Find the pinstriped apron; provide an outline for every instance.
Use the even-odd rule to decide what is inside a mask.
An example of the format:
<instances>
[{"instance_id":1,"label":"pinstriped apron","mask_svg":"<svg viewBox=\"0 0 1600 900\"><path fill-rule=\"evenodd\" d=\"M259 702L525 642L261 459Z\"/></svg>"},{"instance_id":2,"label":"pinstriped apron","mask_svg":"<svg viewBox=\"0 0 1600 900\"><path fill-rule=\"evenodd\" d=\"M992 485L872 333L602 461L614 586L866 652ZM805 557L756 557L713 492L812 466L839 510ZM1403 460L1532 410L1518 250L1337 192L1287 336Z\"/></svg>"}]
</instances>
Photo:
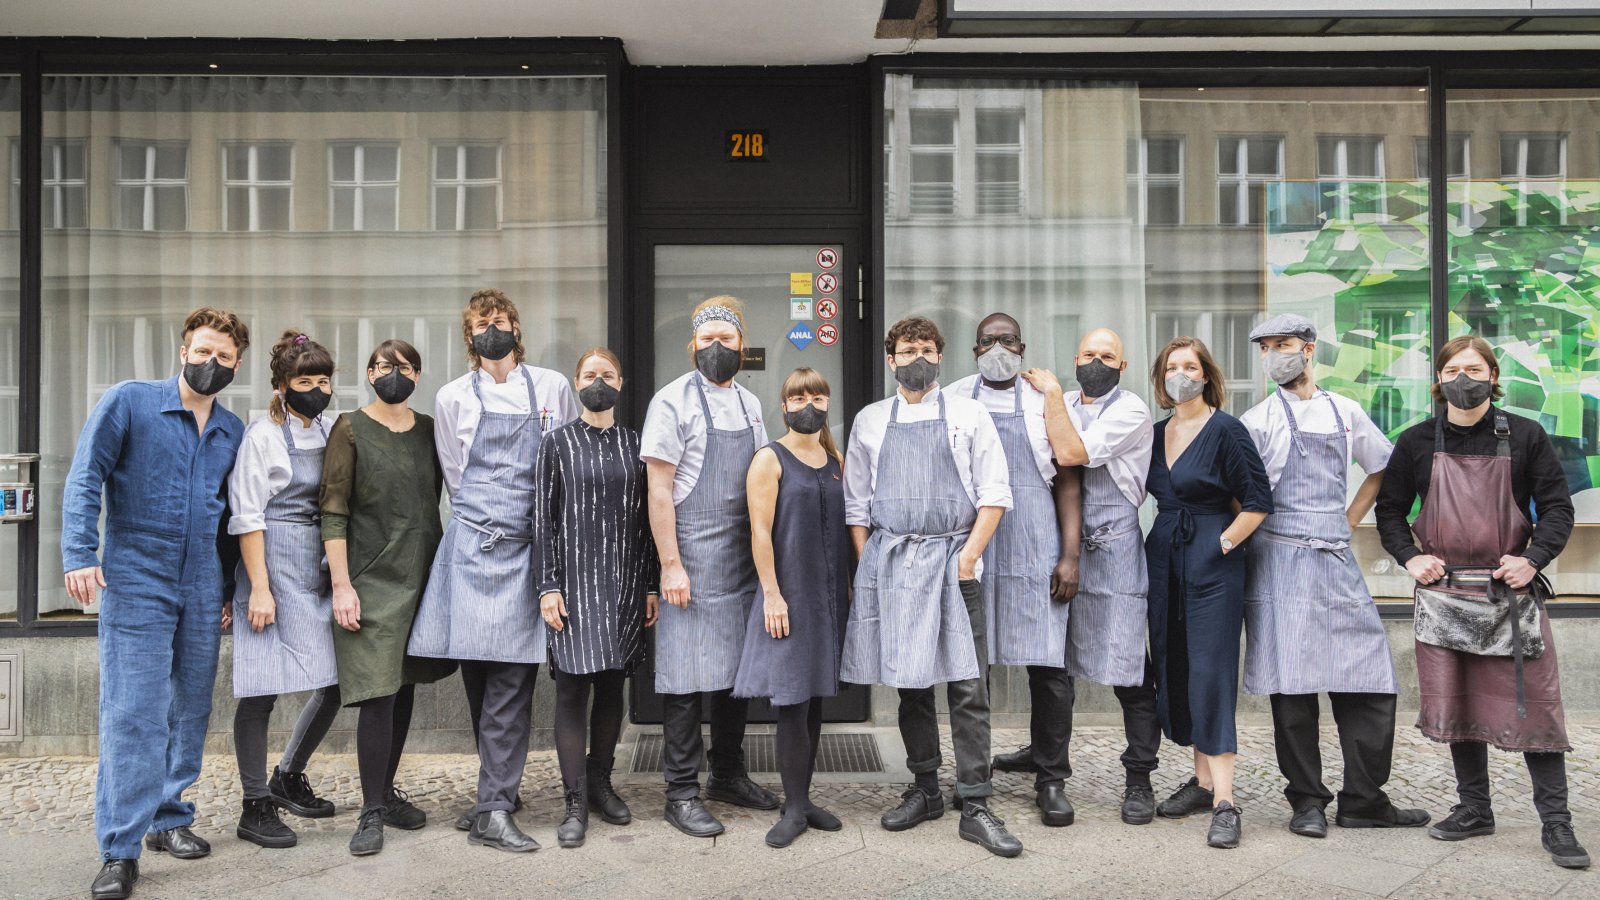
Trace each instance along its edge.
<instances>
[{"instance_id":1,"label":"pinstriped apron","mask_svg":"<svg viewBox=\"0 0 1600 900\"><path fill-rule=\"evenodd\" d=\"M291 481L266 503L264 548L269 584L276 605L275 622L256 633L247 621L251 583L242 560L237 567L233 628L233 684L235 697L264 696L313 690L338 682L333 642L330 580L320 530L319 491L322 479L324 449L297 449L286 414L282 429L290 461Z\"/></svg>"},{"instance_id":2,"label":"pinstriped apron","mask_svg":"<svg viewBox=\"0 0 1600 900\"><path fill-rule=\"evenodd\" d=\"M1251 547L1245 601L1246 646L1244 688L1248 694L1398 693L1397 679L1384 628L1349 544L1350 533L1346 510L1349 440L1346 427L1330 395L1337 431L1326 434L1302 434L1286 398L1278 391L1292 437L1289 456L1274 492L1274 512L1264 520Z\"/></svg>"},{"instance_id":3,"label":"pinstriped apron","mask_svg":"<svg viewBox=\"0 0 1600 900\"><path fill-rule=\"evenodd\" d=\"M1072 601L1066 667L1069 675L1112 686L1136 686L1142 684L1146 654L1148 573L1137 507L1128 500L1116 483L1107 465L1082 468L1082 539L1079 592ZM1123 395L1119 388L1099 402L1100 414Z\"/></svg>"},{"instance_id":4,"label":"pinstriped apron","mask_svg":"<svg viewBox=\"0 0 1600 900\"><path fill-rule=\"evenodd\" d=\"M428 584L414 621L408 653L421 657L518 663L543 663L546 658L546 633L532 585L540 567L532 537L536 497L533 472L543 434L531 372L522 367L529 398L529 414L493 413L484 408L480 385L481 370L474 370L471 385L480 405L480 416L459 490L452 499L452 515L436 555Z\"/></svg>"},{"instance_id":5,"label":"pinstriped apron","mask_svg":"<svg viewBox=\"0 0 1600 900\"><path fill-rule=\"evenodd\" d=\"M665 694L684 694L733 688L741 656L746 625L758 584L752 554L746 482L747 473L757 447L757 426L732 430L716 428L705 394L705 382L697 372L694 378L707 429L705 458L694 488L675 509L678 548L690 583L690 599L687 609L661 602L655 638L656 691ZM744 422L749 420L741 395L736 392Z\"/></svg>"},{"instance_id":6,"label":"pinstriped apron","mask_svg":"<svg viewBox=\"0 0 1600 900\"><path fill-rule=\"evenodd\" d=\"M925 688L939 683L974 679L980 675L969 615L959 587L957 559L978 514L961 481L947 433L944 394L938 396L939 415L936 419L911 423L898 423L899 396L895 397L878 460L870 512L871 531L859 563L842 660L841 681L901 688Z\"/></svg>"},{"instance_id":7,"label":"pinstriped apron","mask_svg":"<svg viewBox=\"0 0 1600 900\"><path fill-rule=\"evenodd\" d=\"M1065 661L1070 603L1055 603L1050 596L1051 577L1060 553L1059 526L1052 489L1041 477L1027 430L1020 381L1013 385L1014 408L1010 414L991 412L1007 462L1014 507L1004 515L984 554L984 572L981 585L988 622L987 634L988 660L995 665L1035 665L1061 668ZM971 398L978 399L982 378L975 379Z\"/></svg>"}]
</instances>

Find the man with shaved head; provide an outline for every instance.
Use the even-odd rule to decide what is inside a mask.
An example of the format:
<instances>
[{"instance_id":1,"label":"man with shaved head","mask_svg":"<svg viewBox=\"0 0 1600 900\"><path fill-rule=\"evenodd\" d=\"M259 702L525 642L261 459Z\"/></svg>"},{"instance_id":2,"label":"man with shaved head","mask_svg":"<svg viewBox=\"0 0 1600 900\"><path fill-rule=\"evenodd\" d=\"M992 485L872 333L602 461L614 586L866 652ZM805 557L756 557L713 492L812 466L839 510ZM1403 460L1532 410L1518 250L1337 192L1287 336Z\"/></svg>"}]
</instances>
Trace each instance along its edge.
<instances>
[{"instance_id":1,"label":"man with shaved head","mask_svg":"<svg viewBox=\"0 0 1600 900\"><path fill-rule=\"evenodd\" d=\"M1118 386L1127 365L1122 340L1114 331L1101 328L1083 335L1075 361L1079 391L1065 392L1054 373L1032 368L1021 375L1042 392L1048 437L1058 465L1082 468L1082 541L1078 593L1072 604L1066 660L1066 674L1112 686L1123 710L1127 747L1121 758L1127 775L1121 817L1128 824L1140 825L1152 822L1156 808L1149 774L1156 769L1160 735L1154 674L1147 652L1146 600L1147 573L1137 511L1145 497L1145 482L1153 447L1152 415L1142 399ZM1019 753L997 757L993 767L1004 769L1022 761Z\"/></svg>"}]
</instances>

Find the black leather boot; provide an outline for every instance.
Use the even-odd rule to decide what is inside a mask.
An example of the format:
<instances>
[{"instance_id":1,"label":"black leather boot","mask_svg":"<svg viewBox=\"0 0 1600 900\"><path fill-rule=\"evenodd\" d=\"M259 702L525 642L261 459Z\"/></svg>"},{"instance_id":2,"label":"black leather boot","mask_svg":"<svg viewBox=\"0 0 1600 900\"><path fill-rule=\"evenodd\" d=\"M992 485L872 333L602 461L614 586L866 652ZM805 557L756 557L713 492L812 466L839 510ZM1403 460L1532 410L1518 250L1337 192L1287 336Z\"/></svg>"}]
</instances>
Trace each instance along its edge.
<instances>
[{"instance_id":1,"label":"black leather boot","mask_svg":"<svg viewBox=\"0 0 1600 900\"><path fill-rule=\"evenodd\" d=\"M585 798L585 791L581 788L565 792L565 817L558 827L557 835L559 846L563 848L580 848L585 842L589 811Z\"/></svg>"},{"instance_id":2,"label":"black leather boot","mask_svg":"<svg viewBox=\"0 0 1600 900\"><path fill-rule=\"evenodd\" d=\"M265 848L274 849L293 847L297 842L297 835L280 819L275 799L270 796L243 800L243 810L235 831L239 838Z\"/></svg>"},{"instance_id":3,"label":"black leather boot","mask_svg":"<svg viewBox=\"0 0 1600 900\"><path fill-rule=\"evenodd\" d=\"M523 833L516 824L509 810L494 810L477 813L472 830L468 834L469 843L510 852L531 852L540 849L540 845L532 838Z\"/></svg>"},{"instance_id":4,"label":"black leather boot","mask_svg":"<svg viewBox=\"0 0 1600 900\"><path fill-rule=\"evenodd\" d=\"M589 808L599 813L604 822L615 825L627 825L632 821L631 811L627 805L614 790L611 781L612 768L608 766L602 768L591 757L586 764L586 777L585 786L586 798Z\"/></svg>"}]
</instances>

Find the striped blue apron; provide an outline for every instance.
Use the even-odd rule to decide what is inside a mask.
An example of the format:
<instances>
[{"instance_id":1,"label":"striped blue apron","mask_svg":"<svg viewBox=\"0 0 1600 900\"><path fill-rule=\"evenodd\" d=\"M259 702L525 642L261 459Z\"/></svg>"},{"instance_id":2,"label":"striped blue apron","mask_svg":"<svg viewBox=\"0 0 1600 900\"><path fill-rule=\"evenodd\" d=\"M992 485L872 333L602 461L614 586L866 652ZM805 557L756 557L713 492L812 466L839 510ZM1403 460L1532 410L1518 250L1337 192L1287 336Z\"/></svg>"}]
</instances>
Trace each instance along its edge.
<instances>
[{"instance_id":1,"label":"striped blue apron","mask_svg":"<svg viewBox=\"0 0 1600 900\"><path fill-rule=\"evenodd\" d=\"M233 626L233 684L235 697L263 696L312 690L338 682L333 642L330 580L321 540L319 499L324 449L297 449L287 417L281 427L291 465L291 481L266 503L264 548L269 584L276 605L275 622L256 633L247 622L251 583L242 560L237 568Z\"/></svg>"},{"instance_id":2,"label":"striped blue apron","mask_svg":"<svg viewBox=\"0 0 1600 900\"><path fill-rule=\"evenodd\" d=\"M956 468L947 431L943 392L939 393L937 419L911 423L898 423L899 396L893 400L890 419L877 461L877 471L870 508L871 531L859 562L842 660L841 681L901 688L925 688L939 683L969 680L980 676L969 615L959 589L958 557L978 514Z\"/></svg>"},{"instance_id":3,"label":"striped blue apron","mask_svg":"<svg viewBox=\"0 0 1600 900\"><path fill-rule=\"evenodd\" d=\"M1110 686L1136 686L1142 683L1146 655L1148 574L1137 508L1117 486L1108 466L1082 467L1082 546L1080 556L1080 589L1072 603L1066 668L1070 675ZM1120 388L1096 404L1102 412L1123 395Z\"/></svg>"},{"instance_id":4,"label":"striped blue apron","mask_svg":"<svg viewBox=\"0 0 1600 900\"><path fill-rule=\"evenodd\" d=\"M1005 514L985 551L982 590L987 618L988 661L995 665L1035 665L1061 668L1065 663L1070 604L1054 602L1050 596L1051 577L1060 553L1059 523L1051 486L1042 479L1027 432L1020 380L1013 386L1014 408L1010 414L991 412L1006 459L1014 507ZM971 397L976 400L983 380L975 379Z\"/></svg>"},{"instance_id":5,"label":"striped blue apron","mask_svg":"<svg viewBox=\"0 0 1600 900\"><path fill-rule=\"evenodd\" d=\"M480 405L480 416L460 486L452 500L452 516L435 557L427 586L413 624L408 653L420 657L517 663L543 663L546 658L546 635L533 585L540 565L532 538L536 498L533 472L543 434L531 372L524 367L530 413L492 413L483 407L479 370L474 371L470 382Z\"/></svg>"},{"instance_id":6,"label":"striped blue apron","mask_svg":"<svg viewBox=\"0 0 1600 900\"><path fill-rule=\"evenodd\" d=\"M696 372L694 380L706 424L706 454L694 488L675 509L676 530L680 556L690 582L690 600L686 609L661 602L655 633L656 691L665 694L684 694L732 688L741 657L747 620L755 597L758 581L753 561L746 486L748 468L757 448L758 426L731 430L716 428L705 395L705 380ZM742 421L750 420L738 392Z\"/></svg>"},{"instance_id":7,"label":"striped blue apron","mask_svg":"<svg viewBox=\"0 0 1600 900\"><path fill-rule=\"evenodd\" d=\"M1308 694L1334 692L1398 693L1397 679L1384 628L1351 549L1346 507L1346 477L1349 457L1348 436L1336 404L1333 408L1337 430L1329 434L1302 434L1287 401L1279 391L1293 445L1274 493L1274 512L1263 522L1251 547L1245 602L1246 646L1244 689L1249 694Z\"/></svg>"}]
</instances>

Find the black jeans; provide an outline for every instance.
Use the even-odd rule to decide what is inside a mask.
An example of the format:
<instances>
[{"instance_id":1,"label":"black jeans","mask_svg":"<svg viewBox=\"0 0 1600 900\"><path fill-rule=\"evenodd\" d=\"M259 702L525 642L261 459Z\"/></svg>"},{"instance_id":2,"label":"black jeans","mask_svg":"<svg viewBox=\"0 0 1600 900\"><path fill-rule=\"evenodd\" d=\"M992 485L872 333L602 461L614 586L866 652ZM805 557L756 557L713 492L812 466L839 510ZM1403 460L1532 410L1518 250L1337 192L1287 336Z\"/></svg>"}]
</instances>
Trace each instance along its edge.
<instances>
[{"instance_id":1,"label":"black jeans","mask_svg":"<svg viewBox=\"0 0 1600 900\"><path fill-rule=\"evenodd\" d=\"M1158 766L1158 755L1161 737L1161 729L1157 709L1156 671L1147 651L1145 659L1143 679L1139 686L1114 686L1114 693L1122 708L1127 747L1121 757L1125 772L1125 784L1130 787L1151 787L1150 775Z\"/></svg>"},{"instance_id":2,"label":"black jeans","mask_svg":"<svg viewBox=\"0 0 1600 900\"><path fill-rule=\"evenodd\" d=\"M1379 816L1393 806L1383 789L1390 776L1395 734L1396 696L1392 694L1335 692L1328 694L1343 756L1344 776L1338 795L1339 811L1352 816ZM1292 809L1312 805L1325 808L1335 797L1322 781L1322 763L1319 747L1319 694L1272 694L1270 699L1273 716L1275 746L1279 769L1288 782L1284 792Z\"/></svg>"},{"instance_id":3,"label":"black jeans","mask_svg":"<svg viewBox=\"0 0 1600 900\"><path fill-rule=\"evenodd\" d=\"M1564 754L1560 752L1528 752L1523 754L1532 781L1534 805L1543 823L1572 821L1568 806L1568 794ZM1458 786L1458 795L1462 804L1487 810L1491 808L1490 787L1488 776L1488 746L1483 742L1465 741L1450 744Z\"/></svg>"},{"instance_id":4,"label":"black jeans","mask_svg":"<svg viewBox=\"0 0 1600 900\"><path fill-rule=\"evenodd\" d=\"M731 689L683 694L663 694L663 738L662 763L668 801L690 800L699 796L699 777L701 757L705 747L701 734L702 698L710 701L711 748L708 755L712 777L720 779L747 775L742 744L744 739L748 712L748 700L732 698Z\"/></svg>"},{"instance_id":5,"label":"black jeans","mask_svg":"<svg viewBox=\"0 0 1600 900\"><path fill-rule=\"evenodd\" d=\"M978 581L961 582L961 590L971 624L980 674L978 678L946 683L946 689L956 766L957 794L963 798L983 798L993 794L990 767L990 703L985 673L988 668L986 637L986 621ZM907 768L914 774L936 772L942 763L936 701L933 687L900 689L899 727L907 753Z\"/></svg>"},{"instance_id":6,"label":"black jeans","mask_svg":"<svg viewBox=\"0 0 1600 900\"><path fill-rule=\"evenodd\" d=\"M1069 752L1075 697L1074 682L1063 667L1027 666L1031 705L1030 716L1030 734L1033 760L1038 769L1035 780L1037 789L1062 782L1071 775Z\"/></svg>"}]
</instances>

